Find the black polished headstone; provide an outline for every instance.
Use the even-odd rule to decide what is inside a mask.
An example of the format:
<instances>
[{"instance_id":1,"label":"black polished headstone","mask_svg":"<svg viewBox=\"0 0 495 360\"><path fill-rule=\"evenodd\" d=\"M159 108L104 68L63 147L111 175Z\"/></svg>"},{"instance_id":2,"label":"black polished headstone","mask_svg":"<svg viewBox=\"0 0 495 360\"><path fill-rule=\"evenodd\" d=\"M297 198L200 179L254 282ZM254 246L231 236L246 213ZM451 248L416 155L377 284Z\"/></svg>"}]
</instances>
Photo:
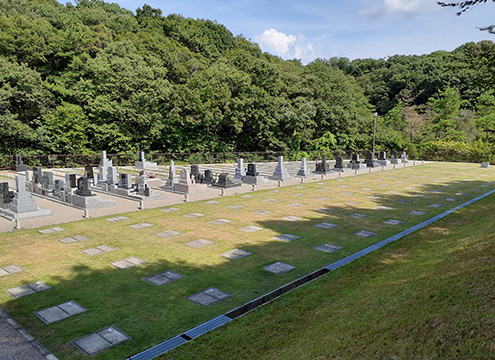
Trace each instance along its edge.
<instances>
[{"instance_id":1,"label":"black polished headstone","mask_svg":"<svg viewBox=\"0 0 495 360\"><path fill-rule=\"evenodd\" d=\"M251 163L249 164L248 165L246 175L249 176L258 176L259 174L260 173L256 171L256 164Z\"/></svg>"},{"instance_id":2,"label":"black polished headstone","mask_svg":"<svg viewBox=\"0 0 495 360\"><path fill-rule=\"evenodd\" d=\"M90 196L92 196L92 194L90 190L89 189L89 181L87 177L85 176L78 178L77 181L77 189L75 192L76 195L85 196L85 197Z\"/></svg>"},{"instance_id":3,"label":"black polished headstone","mask_svg":"<svg viewBox=\"0 0 495 360\"><path fill-rule=\"evenodd\" d=\"M335 168L339 169L343 169L344 165L343 167L343 157L339 156L340 157L336 157L336 161Z\"/></svg>"},{"instance_id":4,"label":"black polished headstone","mask_svg":"<svg viewBox=\"0 0 495 360\"><path fill-rule=\"evenodd\" d=\"M384 151L380 151L379 154L378 160L387 160L386 157L386 152Z\"/></svg>"},{"instance_id":5,"label":"black polished headstone","mask_svg":"<svg viewBox=\"0 0 495 360\"><path fill-rule=\"evenodd\" d=\"M204 185L205 184L210 184L214 183L214 180L212 171L207 169L205 172L203 180Z\"/></svg>"},{"instance_id":6,"label":"black polished headstone","mask_svg":"<svg viewBox=\"0 0 495 360\"><path fill-rule=\"evenodd\" d=\"M218 180L216 184L213 185L215 186L224 188L228 188L237 186L241 186L241 184L239 183L233 183L229 177L228 173L223 173L219 175Z\"/></svg>"},{"instance_id":7,"label":"black polished headstone","mask_svg":"<svg viewBox=\"0 0 495 360\"><path fill-rule=\"evenodd\" d=\"M329 172L330 172L330 168L328 164L326 159L326 155L323 155L322 157L322 161L320 162L316 162L316 168L315 173L319 173L326 174Z\"/></svg>"},{"instance_id":8,"label":"black polished headstone","mask_svg":"<svg viewBox=\"0 0 495 360\"><path fill-rule=\"evenodd\" d=\"M70 183L67 185L71 188L76 188L77 186L77 181L76 174L69 174L69 177Z\"/></svg>"},{"instance_id":9,"label":"black polished headstone","mask_svg":"<svg viewBox=\"0 0 495 360\"><path fill-rule=\"evenodd\" d=\"M43 174L42 175L42 171L41 167L34 167L33 170L33 177L34 181L36 184L41 183Z\"/></svg>"},{"instance_id":10,"label":"black polished headstone","mask_svg":"<svg viewBox=\"0 0 495 360\"><path fill-rule=\"evenodd\" d=\"M0 183L0 204L8 204L12 202L12 195L13 195L9 190L9 184L6 182L2 182L4 183Z\"/></svg>"},{"instance_id":11,"label":"black polished headstone","mask_svg":"<svg viewBox=\"0 0 495 360\"><path fill-rule=\"evenodd\" d=\"M94 179L94 175L93 168L92 166L86 166L85 169L85 176L89 179Z\"/></svg>"}]
</instances>

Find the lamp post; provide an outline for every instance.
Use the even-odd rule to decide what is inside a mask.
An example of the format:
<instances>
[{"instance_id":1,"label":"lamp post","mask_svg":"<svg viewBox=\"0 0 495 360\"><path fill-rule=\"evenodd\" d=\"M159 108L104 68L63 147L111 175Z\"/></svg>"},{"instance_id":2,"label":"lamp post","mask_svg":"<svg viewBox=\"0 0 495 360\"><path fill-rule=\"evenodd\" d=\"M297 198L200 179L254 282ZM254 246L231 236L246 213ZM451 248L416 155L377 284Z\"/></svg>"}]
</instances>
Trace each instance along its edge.
<instances>
[{"instance_id":1,"label":"lamp post","mask_svg":"<svg viewBox=\"0 0 495 360\"><path fill-rule=\"evenodd\" d=\"M372 155L372 159L374 159L375 153L375 148L376 130L376 121L378 114L377 112L373 112L372 114L374 118L373 131L373 138Z\"/></svg>"}]
</instances>

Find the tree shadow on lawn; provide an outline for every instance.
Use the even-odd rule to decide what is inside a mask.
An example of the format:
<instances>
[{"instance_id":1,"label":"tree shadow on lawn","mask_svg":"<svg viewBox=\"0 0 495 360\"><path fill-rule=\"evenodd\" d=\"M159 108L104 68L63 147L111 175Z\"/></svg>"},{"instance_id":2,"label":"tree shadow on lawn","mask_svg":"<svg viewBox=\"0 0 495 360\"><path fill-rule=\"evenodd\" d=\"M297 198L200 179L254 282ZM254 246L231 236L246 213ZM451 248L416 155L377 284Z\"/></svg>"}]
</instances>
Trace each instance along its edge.
<instances>
[{"instance_id":1,"label":"tree shadow on lawn","mask_svg":"<svg viewBox=\"0 0 495 360\"><path fill-rule=\"evenodd\" d=\"M378 209L363 208L342 204L315 202L311 215L301 216L302 220L291 221L269 219L255 222L256 225L279 234L293 234L300 238L287 242L274 239L258 245L240 242L238 248L253 254L238 260L226 260L220 264L209 266L196 266L184 261L166 261L167 254L163 254L165 259L126 269L115 269L109 265L107 269L97 270L81 265L72 266L73 275L70 279L57 277L46 279L32 279L32 281L43 280L53 287L49 290L7 302L4 307L8 313L61 359L87 359L70 342L80 337L109 326L115 326L133 339L96 355L96 359L120 359L137 353L226 312L285 284L469 200L490 190L493 184L479 180L460 184L443 182L443 186L434 184L421 186L417 189L397 194L385 194L378 189L368 192L373 195L378 192L380 197L373 199ZM73 299L89 311L49 325L43 323L32 313ZM210 287L216 288L232 296L209 306L202 306L186 298ZM141 279L169 270L185 276L180 279L162 286L153 285ZM279 275L268 272L263 267L277 261L293 265L295 269ZM338 251L330 253L319 251L312 248L325 243L341 247ZM338 225L329 229L314 227L322 221ZM360 230L370 231L376 234L369 237L355 235ZM388 219L404 221L401 225L383 224ZM347 216L353 213L367 215L360 219ZM410 210L423 211L424 215L409 214ZM316 210L321 208L332 208L327 214ZM428 197L415 197L414 194L426 194ZM431 207L430 204L440 204L444 207ZM185 247L185 251L199 250ZM248 237L249 233L238 234Z\"/></svg>"}]
</instances>

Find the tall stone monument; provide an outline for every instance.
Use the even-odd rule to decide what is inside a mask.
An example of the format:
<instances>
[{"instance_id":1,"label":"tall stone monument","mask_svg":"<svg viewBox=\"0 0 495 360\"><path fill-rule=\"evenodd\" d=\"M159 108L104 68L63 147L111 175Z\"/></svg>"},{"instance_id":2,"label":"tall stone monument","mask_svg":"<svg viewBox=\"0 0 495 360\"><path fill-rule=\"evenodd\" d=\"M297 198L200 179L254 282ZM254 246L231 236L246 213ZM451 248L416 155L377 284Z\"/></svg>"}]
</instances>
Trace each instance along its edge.
<instances>
[{"instance_id":1,"label":"tall stone monument","mask_svg":"<svg viewBox=\"0 0 495 360\"><path fill-rule=\"evenodd\" d=\"M283 162L283 156L279 156L278 159L278 163L272 176L273 179L276 180L286 181L291 179L291 177L288 172L288 171Z\"/></svg>"}]
</instances>

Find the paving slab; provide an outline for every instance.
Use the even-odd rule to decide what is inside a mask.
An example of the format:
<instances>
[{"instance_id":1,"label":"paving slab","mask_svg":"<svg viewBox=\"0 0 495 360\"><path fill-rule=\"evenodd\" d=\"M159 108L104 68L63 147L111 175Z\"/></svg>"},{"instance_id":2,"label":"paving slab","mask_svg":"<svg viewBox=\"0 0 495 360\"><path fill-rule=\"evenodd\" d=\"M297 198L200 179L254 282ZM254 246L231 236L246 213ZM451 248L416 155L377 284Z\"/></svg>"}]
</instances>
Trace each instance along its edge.
<instances>
[{"instance_id":1,"label":"paving slab","mask_svg":"<svg viewBox=\"0 0 495 360\"><path fill-rule=\"evenodd\" d=\"M42 310L33 313L40 318L44 322L47 324L62 320L69 317L70 317L84 312L88 310L73 301L70 301L65 303Z\"/></svg>"},{"instance_id":2,"label":"paving slab","mask_svg":"<svg viewBox=\"0 0 495 360\"><path fill-rule=\"evenodd\" d=\"M358 213L352 213L346 216L350 217L359 219L367 217L367 215Z\"/></svg>"},{"instance_id":3,"label":"paving slab","mask_svg":"<svg viewBox=\"0 0 495 360\"><path fill-rule=\"evenodd\" d=\"M88 240L88 238L80 235L75 235L77 236L65 237L67 238L58 239L57 241L63 244L69 244L82 241Z\"/></svg>"},{"instance_id":4,"label":"paving slab","mask_svg":"<svg viewBox=\"0 0 495 360\"><path fill-rule=\"evenodd\" d=\"M34 293L46 290L51 289L51 286L47 285L45 282L41 281L37 281L37 282L32 283L13 288L7 289L6 292L14 298L18 298L29 295L34 294Z\"/></svg>"},{"instance_id":5,"label":"paving slab","mask_svg":"<svg viewBox=\"0 0 495 360\"><path fill-rule=\"evenodd\" d=\"M105 220L112 222L116 222L120 221L127 220L130 218L128 217L122 216L119 216L115 217L108 218Z\"/></svg>"},{"instance_id":6,"label":"paving slab","mask_svg":"<svg viewBox=\"0 0 495 360\"><path fill-rule=\"evenodd\" d=\"M282 235L274 236L274 240L275 239L285 242L289 242L300 238L300 236L289 234L280 234Z\"/></svg>"},{"instance_id":7,"label":"paving slab","mask_svg":"<svg viewBox=\"0 0 495 360\"><path fill-rule=\"evenodd\" d=\"M179 211L179 209L174 207L172 207L168 208L160 209L160 211L168 213L169 212Z\"/></svg>"},{"instance_id":8,"label":"paving slab","mask_svg":"<svg viewBox=\"0 0 495 360\"><path fill-rule=\"evenodd\" d=\"M204 214L200 213L189 213L191 214L186 214L182 216L184 217L191 218L195 218L204 216Z\"/></svg>"},{"instance_id":9,"label":"paving slab","mask_svg":"<svg viewBox=\"0 0 495 360\"><path fill-rule=\"evenodd\" d=\"M442 204L432 203L433 204L429 204L428 207L436 208L440 208L446 206Z\"/></svg>"},{"instance_id":10,"label":"paving slab","mask_svg":"<svg viewBox=\"0 0 495 360\"><path fill-rule=\"evenodd\" d=\"M117 249L104 245L100 246L82 250L80 251L91 256L98 255L116 250Z\"/></svg>"},{"instance_id":11,"label":"paving slab","mask_svg":"<svg viewBox=\"0 0 495 360\"><path fill-rule=\"evenodd\" d=\"M380 196L370 195L371 196L367 196L367 198L377 200L377 199L381 199L381 197Z\"/></svg>"},{"instance_id":12,"label":"paving slab","mask_svg":"<svg viewBox=\"0 0 495 360\"><path fill-rule=\"evenodd\" d=\"M322 223L315 224L314 227L316 227L324 229L330 229L335 227L338 225L326 222L320 222Z\"/></svg>"},{"instance_id":13,"label":"paving slab","mask_svg":"<svg viewBox=\"0 0 495 360\"><path fill-rule=\"evenodd\" d=\"M314 247L313 248L313 249L328 253L332 253L341 249L342 249L342 247L325 243Z\"/></svg>"},{"instance_id":14,"label":"paving slab","mask_svg":"<svg viewBox=\"0 0 495 360\"><path fill-rule=\"evenodd\" d=\"M380 206L376 206L375 209L380 210L394 210L394 208L388 206L378 205Z\"/></svg>"},{"instance_id":15,"label":"paving slab","mask_svg":"<svg viewBox=\"0 0 495 360\"><path fill-rule=\"evenodd\" d=\"M298 221L305 220L301 217L293 216L288 216L281 218L281 220L293 222Z\"/></svg>"},{"instance_id":16,"label":"paving slab","mask_svg":"<svg viewBox=\"0 0 495 360\"><path fill-rule=\"evenodd\" d=\"M383 223L391 225L400 225L404 223L404 221L397 220L393 219L389 219L383 222Z\"/></svg>"},{"instance_id":17,"label":"paving slab","mask_svg":"<svg viewBox=\"0 0 495 360\"><path fill-rule=\"evenodd\" d=\"M212 304L220 301L226 298L232 296L229 294L221 291L215 288L211 287L188 297L188 299L199 304L204 306L208 306Z\"/></svg>"},{"instance_id":18,"label":"paving slab","mask_svg":"<svg viewBox=\"0 0 495 360\"><path fill-rule=\"evenodd\" d=\"M331 199L327 197L319 197L315 200L326 201Z\"/></svg>"},{"instance_id":19,"label":"paving slab","mask_svg":"<svg viewBox=\"0 0 495 360\"><path fill-rule=\"evenodd\" d=\"M252 255L250 252L239 249L232 249L234 250L230 250L219 255L226 258L230 260L237 260L247 256Z\"/></svg>"},{"instance_id":20,"label":"paving slab","mask_svg":"<svg viewBox=\"0 0 495 360\"><path fill-rule=\"evenodd\" d=\"M273 212L266 210L258 210L256 211L251 212L252 214L263 215L269 214Z\"/></svg>"},{"instance_id":21,"label":"paving slab","mask_svg":"<svg viewBox=\"0 0 495 360\"><path fill-rule=\"evenodd\" d=\"M244 227L239 229L239 230L250 233L253 232L260 231L258 230L263 230L264 228L256 226L248 226Z\"/></svg>"},{"instance_id":22,"label":"paving slab","mask_svg":"<svg viewBox=\"0 0 495 360\"><path fill-rule=\"evenodd\" d=\"M271 272L275 274L282 274L290 271L296 268L295 267L295 266L285 263L278 261L264 267L262 268L265 270Z\"/></svg>"},{"instance_id":23,"label":"paving slab","mask_svg":"<svg viewBox=\"0 0 495 360\"><path fill-rule=\"evenodd\" d=\"M427 212L412 210L414 211L410 211L409 214L415 215L419 216L427 214L425 213Z\"/></svg>"},{"instance_id":24,"label":"paving slab","mask_svg":"<svg viewBox=\"0 0 495 360\"><path fill-rule=\"evenodd\" d=\"M86 354L90 356L100 352L118 344L124 341L132 339L129 336L114 327L108 327L99 331L85 336L80 338L73 341L73 344Z\"/></svg>"},{"instance_id":25,"label":"paving slab","mask_svg":"<svg viewBox=\"0 0 495 360\"><path fill-rule=\"evenodd\" d=\"M453 202L458 201L458 199L452 198L446 198L443 200Z\"/></svg>"},{"instance_id":26,"label":"paving slab","mask_svg":"<svg viewBox=\"0 0 495 360\"><path fill-rule=\"evenodd\" d=\"M278 201L275 199L273 199L269 198L271 199L265 199L261 201L263 202L272 203Z\"/></svg>"},{"instance_id":27,"label":"paving slab","mask_svg":"<svg viewBox=\"0 0 495 360\"><path fill-rule=\"evenodd\" d=\"M375 234L377 233L373 232L365 230L361 230L353 234L355 235L363 237L369 237L377 235Z\"/></svg>"},{"instance_id":28,"label":"paving slab","mask_svg":"<svg viewBox=\"0 0 495 360\"><path fill-rule=\"evenodd\" d=\"M297 203L291 203L287 204L287 206L294 207L299 207L303 206L303 204Z\"/></svg>"},{"instance_id":29,"label":"paving slab","mask_svg":"<svg viewBox=\"0 0 495 360\"><path fill-rule=\"evenodd\" d=\"M5 275L9 275L25 271L20 266L16 265L10 265L2 268L0 268L0 269L4 271L1 272Z\"/></svg>"},{"instance_id":30,"label":"paving slab","mask_svg":"<svg viewBox=\"0 0 495 360\"><path fill-rule=\"evenodd\" d=\"M238 205L234 205L230 206L227 206L227 208L234 210L236 210L244 208L246 206Z\"/></svg>"},{"instance_id":31,"label":"paving slab","mask_svg":"<svg viewBox=\"0 0 495 360\"><path fill-rule=\"evenodd\" d=\"M213 204L217 204L221 202L214 200L209 200L211 201L206 201L205 204L209 204L209 205Z\"/></svg>"},{"instance_id":32,"label":"paving slab","mask_svg":"<svg viewBox=\"0 0 495 360\"><path fill-rule=\"evenodd\" d=\"M163 272L148 277L144 277L143 280L148 282L154 285L161 286L183 278L185 276L170 270Z\"/></svg>"},{"instance_id":33,"label":"paving slab","mask_svg":"<svg viewBox=\"0 0 495 360\"><path fill-rule=\"evenodd\" d=\"M314 210L321 213L328 213L334 211L334 209L332 208L321 208Z\"/></svg>"},{"instance_id":34,"label":"paving slab","mask_svg":"<svg viewBox=\"0 0 495 360\"><path fill-rule=\"evenodd\" d=\"M54 227L50 228L39 230L40 233L45 234L49 234L57 232L63 231L66 229L59 227Z\"/></svg>"},{"instance_id":35,"label":"paving slab","mask_svg":"<svg viewBox=\"0 0 495 360\"><path fill-rule=\"evenodd\" d=\"M129 225L129 227L133 229L137 229L137 230L146 228L154 226L152 225L154 224L144 223L137 223L139 224Z\"/></svg>"},{"instance_id":36,"label":"paving slab","mask_svg":"<svg viewBox=\"0 0 495 360\"><path fill-rule=\"evenodd\" d=\"M199 239L185 243L185 245L195 248L201 248L208 245L215 244L213 243L215 242L204 239Z\"/></svg>"},{"instance_id":37,"label":"paving slab","mask_svg":"<svg viewBox=\"0 0 495 360\"><path fill-rule=\"evenodd\" d=\"M166 231L154 234L156 236L164 238L168 238L174 236L175 236L183 234L179 231L172 230L168 230Z\"/></svg>"},{"instance_id":38,"label":"paving slab","mask_svg":"<svg viewBox=\"0 0 495 360\"><path fill-rule=\"evenodd\" d=\"M412 203L412 201L410 200L404 199L400 199L396 201L399 203Z\"/></svg>"},{"instance_id":39,"label":"paving slab","mask_svg":"<svg viewBox=\"0 0 495 360\"><path fill-rule=\"evenodd\" d=\"M216 220L209 221L209 223L217 225L224 225L233 221L226 219L214 219Z\"/></svg>"},{"instance_id":40,"label":"paving slab","mask_svg":"<svg viewBox=\"0 0 495 360\"><path fill-rule=\"evenodd\" d=\"M293 194L290 196L297 197L301 197L306 195L301 193L295 193L297 194Z\"/></svg>"},{"instance_id":41,"label":"paving slab","mask_svg":"<svg viewBox=\"0 0 495 360\"><path fill-rule=\"evenodd\" d=\"M135 257L131 257L129 258L110 263L110 265L119 269L124 269L136 266L147 262L143 260Z\"/></svg>"},{"instance_id":42,"label":"paving slab","mask_svg":"<svg viewBox=\"0 0 495 360\"><path fill-rule=\"evenodd\" d=\"M340 195L351 196L356 194L352 192L340 192Z\"/></svg>"}]
</instances>

